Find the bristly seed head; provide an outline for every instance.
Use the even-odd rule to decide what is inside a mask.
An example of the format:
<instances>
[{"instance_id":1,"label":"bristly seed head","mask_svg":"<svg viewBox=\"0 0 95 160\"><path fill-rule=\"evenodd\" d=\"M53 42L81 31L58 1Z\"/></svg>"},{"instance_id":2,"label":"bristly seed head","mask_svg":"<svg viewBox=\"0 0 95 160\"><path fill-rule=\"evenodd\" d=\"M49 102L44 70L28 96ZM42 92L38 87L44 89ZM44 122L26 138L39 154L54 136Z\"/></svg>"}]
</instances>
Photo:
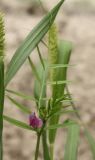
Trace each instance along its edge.
<instances>
[{"instance_id":1,"label":"bristly seed head","mask_svg":"<svg viewBox=\"0 0 95 160\"><path fill-rule=\"evenodd\" d=\"M34 128L41 128L43 124L43 123L42 119L38 118L35 113L34 111L29 117L29 122L31 127L32 126Z\"/></svg>"},{"instance_id":2,"label":"bristly seed head","mask_svg":"<svg viewBox=\"0 0 95 160\"><path fill-rule=\"evenodd\" d=\"M0 11L0 58L3 57L4 57L4 45L5 47L4 42L5 40L4 35L5 37L4 24L3 15Z\"/></svg>"}]
</instances>

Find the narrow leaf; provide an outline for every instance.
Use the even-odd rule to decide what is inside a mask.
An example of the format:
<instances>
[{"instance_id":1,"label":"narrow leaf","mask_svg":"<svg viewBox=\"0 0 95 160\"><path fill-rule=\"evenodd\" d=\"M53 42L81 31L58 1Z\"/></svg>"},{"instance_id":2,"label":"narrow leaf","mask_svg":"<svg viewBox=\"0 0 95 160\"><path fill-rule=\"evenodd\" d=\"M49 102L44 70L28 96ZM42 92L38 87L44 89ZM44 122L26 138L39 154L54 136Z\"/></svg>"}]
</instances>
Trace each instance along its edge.
<instances>
[{"instance_id":1,"label":"narrow leaf","mask_svg":"<svg viewBox=\"0 0 95 160\"><path fill-rule=\"evenodd\" d=\"M77 112L73 110L67 110L57 111L59 110L55 111L56 112L52 111L54 112L49 115L50 118L56 115L61 115L71 113Z\"/></svg>"},{"instance_id":2,"label":"narrow leaf","mask_svg":"<svg viewBox=\"0 0 95 160\"><path fill-rule=\"evenodd\" d=\"M12 59L10 63L6 74L5 85L6 86L7 86L11 79L15 76L16 72L17 72L28 57L30 54L38 44L47 32L51 26L60 8L64 1L65 0L61 0L51 11L47 14L29 34L18 49L17 50Z\"/></svg>"},{"instance_id":3,"label":"narrow leaf","mask_svg":"<svg viewBox=\"0 0 95 160\"><path fill-rule=\"evenodd\" d=\"M22 111L25 113L30 114L31 114L31 110L26 106L23 105L19 103L15 100L9 96L7 96L12 103Z\"/></svg>"},{"instance_id":4,"label":"narrow leaf","mask_svg":"<svg viewBox=\"0 0 95 160\"><path fill-rule=\"evenodd\" d=\"M67 84L71 82L72 81L66 80L67 81L63 80L65 81L55 81L47 82L48 85L56 85L57 86L58 85Z\"/></svg>"},{"instance_id":5,"label":"narrow leaf","mask_svg":"<svg viewBox=\"0 0 95 160\"><path fill-rule=\"evenodd\" d=\"M51 130L61 128L68 127L68 126L76 123L73 121L68 121L70 122L65 122L62 124L51 125L45 128L46 129Z\"/></svg>"},{"instance_id":6,"label":"narrow leaf","mask_svg":"<svg viewBox=\"0 0 95 160\"><path fill-rule=\"evenodd\" d=\"M56 64L48 66L50 68L57 68L55 69L59 68L62 68L71 67L75 65L63 64Z\"/></svg>"},{"instance_id":7,"label":"narrow leaf","mask_svg":"<svg viewBox=\"0 0 95 160\"><path fill-rule=\"evenodd\" d=\"M25 123L17 120L13 118L11 118L7 116L3 115L3 119L12 124L21 128L29 130L34 130L34 129Z\"/></svg>"},{"instance_id":8,"label":"narrow leaf","mask_svg":"<svg viewBox=\"0 0 95 160\"><path fill-rule=\"evenodd\" d=\"M79 125L75 124L68 127L68 133L67 140L65 148L64 160L77 160L77 152L78 148L79 136L79 132L80 130Z\"/></svg>"},{"instance_id":9,"label":"narrow leaf","mask_svg":"<svg viewBox=\"0 0 95 160\"><path fill-rule=\"evenodd\" d=\"M90 146L93 157L93 160L95 160L95 140L92 136L90 132L86 129L85 128L84 132L89 144L89 146Z\"/></svg>"},{"instance_id":10,"label":"narrow leaf","mask_svg":"<svg viewBox=\"0 0 95 160\"><path fill-rule=\"evenodd\" d=\"M58 65L65 65L69 64L70 56L71 56L72 46L71 42L61 40L60 42L59 40L58 47ZM53 99L55 99L55 101L61 97L64 96L64 91L66 84L67 83L63 83L61 84L54 87L56 88L53 88ZM55 81L66 81L67 77L67 71L68 67L64 67L62 68L58 68L56 72L57 73ZM55 139L57 129L56 131L56 129L52 131L50 129L49 134L49 141L52 146L53 146ZM56 116L52 118L51 117L50 124L50 125L57 124L59 120L59 115ZM58 103L59 111L60 109L60 105L62 104ZM54 102L54 106L55 108L55 104Z\"/></svg>"},{"instance_id":11,"label":"narrow leaf","mask_svg":"<svg viewBox=\"0 0 95 160\"><path fill-rule=\"evenodd\" d=\"M20 97L24 99L33 101L37 101L34 97L25 95L25 94L17 92L18 91L14 91L12 90L6 89L6 91L16 96Z\"/></svg>"},{"instance_id":12,"label":"narrow leaf","mask_svg":"<svg viewBox=\"0 0 95 160\"><path fill-rule=\"evenodd\" d=\"M43 67L41 63L39 64L38 64L36 68L37 68L37 71L39 76L41 80L41 84L36 80L38 79L35 80L34 89L34 94L35 98L40 102L36 104L38 105L36 106L40 105L38 106L42 105L40 106L45 107L45 103L46 93L46 85L43 84L46 84L46 80L47 76L46 77L47 74L45 70L44 71ZM46 61L44 60L45 67L47 67Z\"/></svg>"}]
</instances>

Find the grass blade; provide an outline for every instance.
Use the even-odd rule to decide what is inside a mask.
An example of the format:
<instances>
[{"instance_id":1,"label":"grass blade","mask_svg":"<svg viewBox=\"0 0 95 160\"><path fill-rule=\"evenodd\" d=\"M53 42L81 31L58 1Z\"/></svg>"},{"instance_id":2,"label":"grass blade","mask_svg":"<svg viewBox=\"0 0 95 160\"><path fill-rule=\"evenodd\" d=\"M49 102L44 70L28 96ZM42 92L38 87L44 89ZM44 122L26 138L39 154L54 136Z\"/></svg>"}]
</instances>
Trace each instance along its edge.
<instances>
[{"instance_id":1,"label":"grass blade","mask_svg":"<svg viewBox=\"0 0 95 160\"><path fill-rule=\"evenodd\" d=\"M72 49L72 46L70 42L65 41L61 40L60 42L59 40L58 49L58 65L68 65L69 63L70 58ZM64 95L64 91L66 84L67 83L62 83L59 85L54 87L56 88L53 88L53 99L55 99L55 101ZM68 67L62 67L64 68L59 68L57 69L57 73L55 81L64 81L69 82L65 79L67 79L67 71ZM50 130L49 133L49 137L50 147L52 151L51 155L52 155L53 158L53 149L56 133L57 129L54 130ZM52 117L50 121L50 125L57 124L59 120L59 117L61 116L57 115L53 117ZM60 105L61 102L57 104L57 108L58 106L60 111L60 107L61 103ZM50 64L53 65L55 64ZM55 105L54 106L55 108Z\"/></svg>"},{"instance_id":2,"label":"grass blade","mask_svg":"<svg viewBox=\"0 0 95 160\"><path fill-rule=\"evenodd\" d=\"M30 114L31 114L31 110L26 106L23 105L19 103L15 100L9 96L7 96L12 103L22 111L25 113Z\"/></svg>"},{"instance_id":3,"label":"grass blade","mask_svg":"<svg viewBox=\"0 0 95 160\"><path fill-rule=\"evenodd\" d=\"M50 68L57 68L55 69L59 68L62 68L71 67L75 65L63 64L56 64L48 66Z\"/></svg>"},{"instance_id":4,"label":"grass blade","mask_svg":"<svg viewBox=\"0 0 95 160\"><path fill-rule=\"evenodd\" d=\"M34 94L35 98L39 101L40 100L42 108L43 107L45 107L45 102L44 98L46 97L46 85L43 86L43 91L42 92L44 93L41 93L42 83L43 85L43 80L44 78L46 82L46 70L45 72L41 63L39 64L38 64L36 68L37 70L38 75L41 81L41 83L39 83L37 79L35 80L34 89ZM46 62L44 59L45 68L47 66ZM37 103L37 107L39 104L40 103Z\"/></svg>"},{"instance_id":5,"label":"grass blade","mask_svg":"<svg viewBox=\"0 0 95 160\"><path fill-rule=\"evenodd\" d=\"M21 45L17 50L12 59L10 63L6 74L5 85L6 87L8 84L15 75L16 73L20 68L25 61L28 57L30 54L38 44L47 32L51 26L60 8L64 1L65 0L61 0L51 11L47 14L29 34Z\"/></svg>"},{"instance_id":6,"label":"grass blade","mask_svg":"<svg viewBox=\"0 0 95 160\"><path fill-rule=\"evenodd\" d=\"M14 95L22 98L26 100L36 101L37 103L37 101L34 97L25 95L25 94L17 92L18 91L14 91L12 90L6 89L6 91Z\"/></svg>"},{"instance_id":7,"label":"grass blade","mask_svg":"<svg viewBox=\"0 0 95 160\"><path fill-rule=\"evenodd\" d=\"M5 115L3 115L3 119L12 124L21 128L29 130L33 130L34 132L34 129L30 126L23 122L17 120L13 118L11 118Z\"/></svg>"},{"instance_id":8,"label":"grass blade","mask_svg":"<svg viewBox=\"0 0 95 160\"><path fill-rule=\"evenodd\" d=\"M77 160L77 152L78 148L79 136L80 129L79 125L75 124L76 125L70 125L68 128L68 133L67 140L65 148L64 160Z\"/></svg>"},{"instance_id":9,"label":"grass blade","mask_svg":"<svg viewBox=\"0 0 95 160\"><path fill-rule=\"evenodd\" d=\"M89 144L89 146L90 146L93 157L93 160L95 160L95 140L87 129L85 129L84 132Z\"/></svg>"},{"instance_id":10,"label":"grass blade","mask_svg":"<svg viewBox=\"0 0 95 160\"><path fill-rule=\"evenodd\" d=\"M69 126L75 124L75 122L73 121L67 121L69 122L65 122L62 124L51 125L45 128L45 130L52 130L60 128L68 127Z\"/></svg>"},{"instance_id":11,"label":"grass blade","mask_svg":"<svg viewBox=\"0 0 95 160\"><path fill-rule=\"evenodd\" d=\"M67 84L71 82L72 81L65 80L67 81L64 80L62 81L55 81L47 82L48 85L56 85L57 86L58 85Z\"/></svg>"},{"instance_id":12,"label":"grass blade","mask_svg":"<svg viewBox=\"0 0 95 160\"><path fill-rule=\"evenodd\" d=\"M53 111L54 112L49 115L50 118L56 115L61 115L71 113L77 112L73 110L64 110L60 111L56 110L55 112Z\"/></svg>"},{"instance_id":13,"label":"grass blade","mask_svg":"<svg viewBox=\"0 0 95 160\"><path fill-rule=\"evenodd\" d=\"M68 65L69 67L70 55L71 57L72 46L71 42L60 40L62 41L59 41L58 49L59 53L59 63L58 61L59 65ZM68 67L62 67L64 68L59 68L57 74L57 81L66 81L67 77L67 71ZM56 94L57 99L58 98L64 94L64 91L66 84L62 84L61 87L60 85Z\"/></svg>"}]
</instances>

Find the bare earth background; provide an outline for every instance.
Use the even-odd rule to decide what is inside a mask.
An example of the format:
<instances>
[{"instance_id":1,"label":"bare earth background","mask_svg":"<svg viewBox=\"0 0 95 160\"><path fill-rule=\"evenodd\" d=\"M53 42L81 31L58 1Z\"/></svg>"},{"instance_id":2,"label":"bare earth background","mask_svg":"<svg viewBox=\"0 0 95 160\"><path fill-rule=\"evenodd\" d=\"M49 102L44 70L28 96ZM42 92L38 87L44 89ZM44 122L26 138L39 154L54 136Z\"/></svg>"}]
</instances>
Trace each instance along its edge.
<instances>
[{"instance_id":1,"label":"bare earth background","mask_svg":"<svg viewBox=\"0 0 95 160\"><path fill-rule=\"evenodd\" d=\"M59 28L59 38L69 40L73 42L74 48L71 59L71 64L77 64L76 66L69 70L68 79L74 80L71 86L70 84L70 89L75 99L82 118L84 122L88 124L90 130L94 137L95 138L95 94L95 4L94 0L86 1L88 0L67 0L61 9L56 20ZM5 17L6 42L6 56L5 58L6 62L6 66L7 66L16 49L25 37L29 32L39 21L44 14L42 10L39 6L40 5L36 6L29 2L25 4L25 0L2 0L0 3L0 10L3 10ZM35 145L36 141L36 137L34 133L31 133L25 130L22 130L16 127L12 126L6 122L4 122L4 160L32 160L34 155ZM15 89L28 94L32 94L33 88L33 80L34 78L29 67L27 61L18 73L8 87L9 88ZM64 151L64 146L62 141L65 141L66 137L64 130L60 129L57 137L55 151L55 160L62 160L63 155ZM6 99L5 106L5 113L20 120L28 122L28 117L17 109ZM92 160L92 159L86 139L81 135L78 160ZM43 3L46 9L47 10L53 7L58 1L56 0L52 0L50 1L48 0ZM32 110L35 104L22 100L20 100L23 104L27 104ZM37 54L35 50L31 57L37 62ZM42 47L43 55L46 55L46 51ZM42 157L42 153L40 151L40 157Z\"/></svg>"}]
</instances>

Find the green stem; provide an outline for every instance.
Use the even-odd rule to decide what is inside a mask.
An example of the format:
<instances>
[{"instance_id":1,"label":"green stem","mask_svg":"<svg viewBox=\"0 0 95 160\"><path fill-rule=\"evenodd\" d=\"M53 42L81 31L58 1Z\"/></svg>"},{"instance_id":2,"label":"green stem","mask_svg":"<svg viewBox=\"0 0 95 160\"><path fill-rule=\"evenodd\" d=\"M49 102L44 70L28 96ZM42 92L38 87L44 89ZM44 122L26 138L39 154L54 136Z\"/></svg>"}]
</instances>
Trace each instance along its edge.
<instances>
[{"instance_id":1,"label":"green stem","mask_svg":"<svg viewBox=\"0 0 95 160\"><path fill-rule=\"evenodd\" d=\"M39 132L37 135L37 141L35 154L35 160L39 159L38 158L39 152L40 138L41 134Z\"/></svg>"},{"instance_id":2,"label":"green stem","mask_svg":"<svg viewBox=\"0 0 95 160\"><path fill-rule=\"evenodd\" d=\"M51 160L53 160L54 150L54 144L52 142L50 145L50 156Z\"/></svg>"},{"instance_id":3,"label":"green stem","mask_svg":"<svg viewBox=\"0 0 95 160\"><path fill-rule=\"evenodd\" d=\"M3 160L3 146L2 141L3 127L3 115L4 101L4 65L3 60L0 64L0 160Z\"/></svg>"},{"instance_id":4,"label":"green stem","mask_svg":"<svg viewBox=\"0 0 95 160\"><path fill-rule=\"evenodd\" d=\"M43 126L40 131L40 132L37 133L37 141L35 155L35 160L37 160L38 159L39 151L40 140L41 134L43 137L44 131L44 129L46 125L46 121L44 119L43 122L44 120ZM49 160L49 158L47 159Z\"/></svg>"},{"instance_id":5,"label":"green stem","mask_svg":"<svg viewBox=\"0 0 95 160\"><path fill-rule=\"evenodd\" d=\"M42 134L42 138L43 150L43 156L44 158L42 159L46 160L50 160L49 149L48 150L47 137L47 132L45 131L44 130Z\"/></svg>"}]
</instances>

